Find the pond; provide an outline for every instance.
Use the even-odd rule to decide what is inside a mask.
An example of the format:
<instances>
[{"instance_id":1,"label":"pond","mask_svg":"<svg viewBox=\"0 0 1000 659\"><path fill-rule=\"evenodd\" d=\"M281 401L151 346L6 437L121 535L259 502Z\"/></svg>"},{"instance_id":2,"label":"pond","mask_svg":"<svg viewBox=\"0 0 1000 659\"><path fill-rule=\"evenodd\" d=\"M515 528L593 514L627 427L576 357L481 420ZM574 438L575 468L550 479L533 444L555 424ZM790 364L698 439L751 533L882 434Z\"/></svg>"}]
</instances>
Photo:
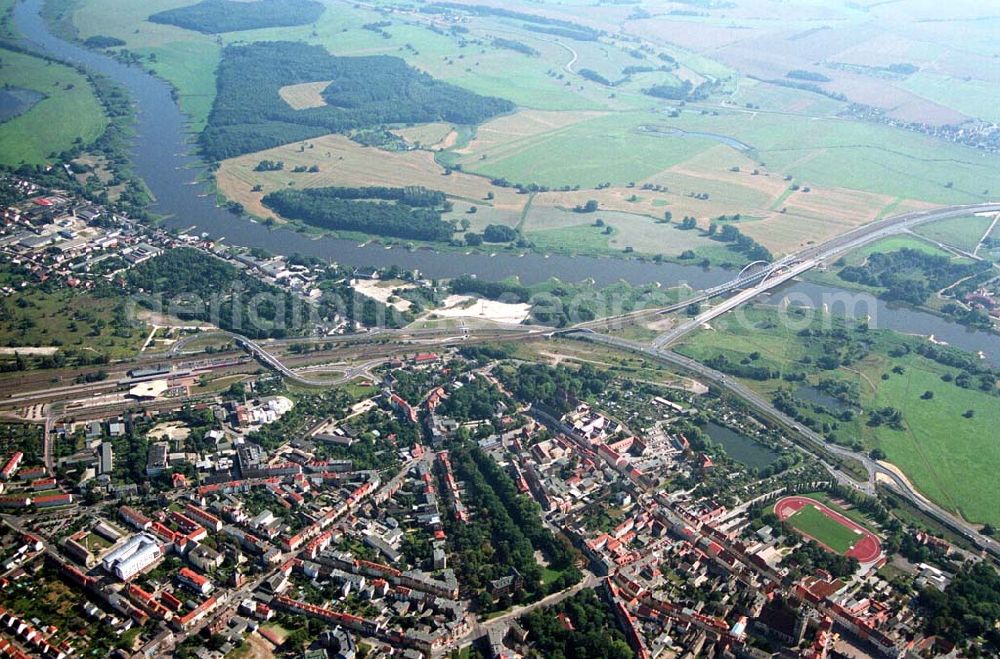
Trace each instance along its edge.
<instances>
[{"instance_id":1,"label":"pond","mask_svg":"<svg viewBox=\"0 0 1000 659\"><path fill-rule=\"evenodd\" d=\"M7 87L0 90L0 124L21 115L46 97L43 93L34 90L16 87Z\"/></svg>"},{"instance_id":2,"label":"pond","mask_svg":"<svg viewBox=\"0 0 1000 659\"><path fill-rule=\"evenodd\" d=\"M717 423L709 421L703 429L706 434L716 443L724 448L728 456L734 460L754 469L763 469L773 464L779 458L779 454L770 448Z\"/></svg>"},{"instance_id":3,"label":"pond","mask_svg":"<svg viewBox=\"0 0 1000 659\"><path fill-rule=\"evenodd\" d=\"M851 409L850 405L812 385L801 385L793 393L794 397L806 402L823 406L835 412L841 412Z\"/></svg>"}]
</instances>

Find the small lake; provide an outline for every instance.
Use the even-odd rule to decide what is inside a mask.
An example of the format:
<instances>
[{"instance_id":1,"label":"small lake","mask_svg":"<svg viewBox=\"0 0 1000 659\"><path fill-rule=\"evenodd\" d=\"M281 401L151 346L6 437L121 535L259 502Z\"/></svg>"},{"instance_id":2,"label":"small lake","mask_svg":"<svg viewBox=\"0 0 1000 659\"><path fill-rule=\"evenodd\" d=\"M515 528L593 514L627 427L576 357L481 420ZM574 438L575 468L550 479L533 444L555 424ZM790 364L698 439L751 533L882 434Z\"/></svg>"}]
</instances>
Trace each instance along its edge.
<instances>
[{"instance_id":1,"label":"small lake","mask_svg":"<svg viewBox=\"0 0 1000 659\"><path fill-rule=\"evenodd\" d=\"M0 90L0 124L21 115L46 97L43 93L34 90L16 87L8 87Z\"/></svg>"},{"instance_id":2,"label":"small lake","mask_svg":"<svg viewBox=\"0 0 1000 659\"><path fill-rule=\"evenodd\" d=\"M794 397L805 402L820 405L829 409L835 412L841 412L851 409L850 405L812 385L800 385L793 393Z\"/></svg>"},{"instance_id":3,"label":"small lake","mask_svg":"<svg viewBox=\"0 0 1000 659\"><path fill-rule=\"evenodd\" d=\"M779 458L779 454L770 448L719 424L709 421L703 429L706 434L716 443L722 446L730 458L753 469L762 469L771 465Z\"/></svg>"}]
</instances>

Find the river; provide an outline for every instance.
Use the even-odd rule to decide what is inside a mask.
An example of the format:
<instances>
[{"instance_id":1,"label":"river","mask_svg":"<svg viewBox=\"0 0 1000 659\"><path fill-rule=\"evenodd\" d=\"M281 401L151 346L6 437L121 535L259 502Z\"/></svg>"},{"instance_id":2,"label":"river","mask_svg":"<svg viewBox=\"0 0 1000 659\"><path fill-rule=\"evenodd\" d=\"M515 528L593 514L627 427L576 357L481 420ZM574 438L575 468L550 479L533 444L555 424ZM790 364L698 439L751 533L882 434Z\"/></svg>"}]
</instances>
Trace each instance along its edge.
<instances>
[{"instance_id":1,"label":"river","mask_svg":"<svg viewBox=\"0 0 1000 659\"><path fill-rule=\"evenodd\" d=\"M633 260L555 255L498 253L494 256L397 248L389 249L377 244L362 247L355 241L313 237L285 229L273 229L246 220L216 206L214 195L203 196L208 190L196 182L204 172L204 165L193 152L194 144L184 116L172 99L169 85L136 66L129 66L53 35L39 13L43 0L25 0L14 7L15 25L29 40L59 59L78 63L117 82L128 90L137 105L137 136L132 151L135 171L146 183L156 200L150 211L164 216L167 227L183 229L193 226L215 238L225 237L226 242L288 255L298 252L352 266L399 266L409 270L416 269L429 278L445 278L469 273L493 281L516 275L526 286L555 277L572 283L591 278L600 286L622 280L635 284L688 282L698 288L721 284L733 275L722 269Z\"/></svg>"},{"instance_id":2,"label":"river","mask_svg":"<svg viewBox=\"0 0 1000 659\"><path fill-rule=\"evenodd\" d=\"M438 252L430 249L410 250L372 245L360 246L354 241L312 237L286 229L272 229L236 216L216 206L214 196L196 182L206 169L194 152L193 140L185 118L172 98L169 85L138 67L125 65L109 57L53 35L39 13L43 0L23 0L14 6L14 24L27 39L59 59L74 62L110 78L127 89L137 105L137 137L131 150L136 173L143 178L156 200L151 211L164 216L166 226L181 229L192 227L229 243L290 255L297 252L352 266L399 266L420 271L425 277L446 278L468 273L493 281L516 275L527 286L554 277L571 283L591 279L600 287L621 280L637 285L658 282L668 286L684 282L697 289L718 285L732 278L732 273L723 269L636 260L555 255L498 253L494 256L478 253ZM984 353L993 364L1000 364L1000 335L970 330L932 314L875 300L874 311L855 316L872 315L875 327L933 336L965 350ZM772 301L787 295L792 302L819 307L828 299L842 299L852 293L816 284L796 282L772 292Z\"/></svg>"}]
</instances>

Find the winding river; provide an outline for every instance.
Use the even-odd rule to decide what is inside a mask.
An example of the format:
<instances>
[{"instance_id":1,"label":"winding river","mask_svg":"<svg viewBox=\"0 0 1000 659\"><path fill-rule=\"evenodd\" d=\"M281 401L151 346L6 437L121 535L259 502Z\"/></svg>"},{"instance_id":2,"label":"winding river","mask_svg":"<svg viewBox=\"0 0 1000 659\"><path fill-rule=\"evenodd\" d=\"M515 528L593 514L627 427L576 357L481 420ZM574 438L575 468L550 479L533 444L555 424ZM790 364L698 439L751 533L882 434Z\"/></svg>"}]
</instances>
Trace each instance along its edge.
<instances>
[{"instance_id":1,"label":"winding river","mask_svg":"<svg viewBox=\"0 0 1000 659\"><path fill-rule=\"evenodd\" d=\"M125 65L107 56L54 36L39 13L44 0L23 0L14 7L15 26L30 41L57 58L80 64L117 82L128 90L137 105L137 137L131 149L135 172L143 178L156 200L151 211L164 216L166 226L184 230L190 227L231 243L289 255L297 252L352 266L397 266L417 270L430 278L445 278L469 273L492 281L516 275L528 285L555 277L571 283L591 279L600 286L623 280L632 284L660 283L672 286L684 281L697 290L729 281L733 273L722 269L634 260L554 255L499 253L493 256L479 253L464 254L423 249L412 251L375 245L360 246L354 241L312 237L286 229L272 229L238 217L216 206L214 197L198 181L206 168L196 155L185 117L172 99L169 85L138 67ZM970 330L934 315L877 301L871 314L875 327L931 336L972 352L982 352L993 364L1000 364L1000 335ZM771 293L772 303L787 297L793 303L821 307L828 298L840 299L851 294L836 288L806 283L792 283ZM832 312L841 312L834 303Z\"/></svg>"},{"instance_id":2,"label":"winding river","mask_svg":"<svg viewBox=\"0 0 1000 659\"><path fill-rule=\"evenodd\" d=\"M137 104L137 138L132 150L134 167L157 199L151 211L166 217L165 226L181 229L192 227L233 244L264 248L274 253L311 255L351 266L396 266L418 270L428 277L445 278L465 273L496 281L516 274L524 284L533 284L554 277L574 283L592 277L599 286L622 280L634 284L687 282L697 288L723 283L732 276L726 270L628 260L554 255L498 253L494 256L398 248L388 249L378 244L361 247L354 241L312 237L286 229L272 229L236 216L216 206L214 195L206 195L204 187L195 183L204 172L204 165L196 155L185 117L172 99L169 85L137 66L127 66L105 55L64 40L54 35L39 14L43 0L24 0L14 8L15 25L26 38L59 59L78 63L111 79L127 89Z\"/></svg>"}]
</instances>

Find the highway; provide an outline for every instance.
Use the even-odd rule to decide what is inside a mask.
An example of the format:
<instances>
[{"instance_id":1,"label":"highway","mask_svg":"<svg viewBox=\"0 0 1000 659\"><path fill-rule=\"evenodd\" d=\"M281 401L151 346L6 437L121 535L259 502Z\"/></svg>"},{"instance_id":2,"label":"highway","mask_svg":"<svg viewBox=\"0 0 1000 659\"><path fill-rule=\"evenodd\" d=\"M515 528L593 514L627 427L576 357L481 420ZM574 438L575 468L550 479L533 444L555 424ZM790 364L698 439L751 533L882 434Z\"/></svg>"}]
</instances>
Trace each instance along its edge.
<instances>
[{"instance_id":1,"label":"highway","mask_svg":"<svg viewBox=\"0 0 1000 659\"><path fill-rule=\"evenodd\" d=\"M658 336L653 342L654 348L663 348L675 342L687 334L701 327L713 319L738 307L764 292L772 289L790 280L815 266L817 262L813 260L807 260L780 270L775 271L766 279L753 287L744 290L703 312L694 318Z\"/></svg>"}]
</instances>

